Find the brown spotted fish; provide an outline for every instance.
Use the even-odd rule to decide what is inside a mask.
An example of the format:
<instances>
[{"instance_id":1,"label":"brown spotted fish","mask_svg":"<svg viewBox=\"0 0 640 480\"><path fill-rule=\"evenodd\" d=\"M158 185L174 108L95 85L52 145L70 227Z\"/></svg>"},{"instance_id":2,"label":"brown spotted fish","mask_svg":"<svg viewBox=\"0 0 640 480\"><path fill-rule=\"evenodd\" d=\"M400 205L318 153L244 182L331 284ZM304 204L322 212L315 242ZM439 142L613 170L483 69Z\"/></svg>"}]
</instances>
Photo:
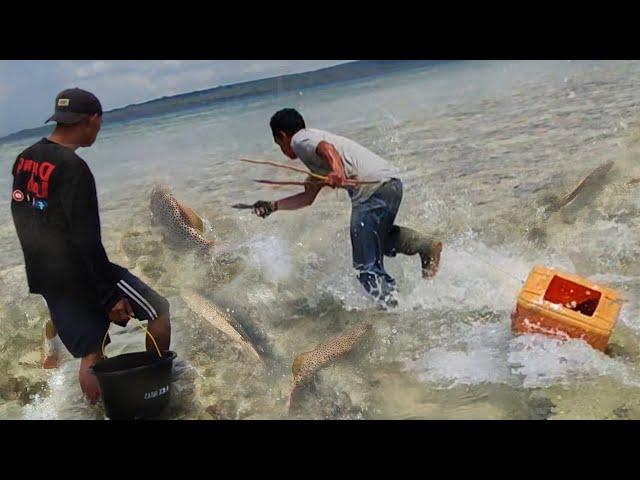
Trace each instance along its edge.
<instances>
[{"instance_id":1,"label":"brown spotted fish","mask_svg":"<svg viewBox=\"0 0 640 480\"><path fill-rule=\"evenodd\" d=\"M150 206L154 220L160 223L165 229L169 237L169 240L176 243L181 246L201 248L212 246L214 242L208 240L203 237L204 227L203 220L188 207L178 202L167 185L161 184L157 184L152 188L150 199Z\"/></svg>"},{"instance_id":2,"label":"brown spotted fish","mask_svg":"<svg viewBox=\"0 0 640 480\"><path fill-rule=\"evenodd\" d=\"M319 345L314 349L308 352L302 353L295 358L292 366L293 380L293 386L290 394L289 403L290 410L294 401L294 397L297 389L312 377L320 369L352 350L358 341L365 335L371 331L372 327L371 323L362 322L349 330Z\"/></svg>"},{"instance_id":3,"label":"brown spotted fish","mask_svg":"<svg viewBox=\"0 0 640 480\"><path fill-rule=\"evenodd\" d=\"M181 291L181 297L192 311L206 320L217 329L228 337L248 355L262 363L262 359L251 342L248 340L248 336L237 322L233 320L229 313L211 301L194 291Z\"/></svg>"}]
</instances>

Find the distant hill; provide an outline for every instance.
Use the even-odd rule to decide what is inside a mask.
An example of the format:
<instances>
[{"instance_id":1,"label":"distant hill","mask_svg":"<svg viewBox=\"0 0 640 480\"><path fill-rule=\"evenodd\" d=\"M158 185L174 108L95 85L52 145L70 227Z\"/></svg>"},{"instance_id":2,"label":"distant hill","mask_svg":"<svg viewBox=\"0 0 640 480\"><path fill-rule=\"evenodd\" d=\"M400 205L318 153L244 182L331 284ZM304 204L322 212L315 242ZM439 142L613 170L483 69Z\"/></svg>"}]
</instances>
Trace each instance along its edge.
<instances>
[{"instance_id":1,"label":"distant hill","mask_svg":"<svg viewBox=\"0 0 640 480\"><path fill-rule=\"evenodd\" d=\"M103 123L123 122L148 117L152 117L244 98L268 95L274 95L328 84L345 82L379 76L392 72L419 68L450 61L404 60L390 60L351 62L308 72L273 77L191 92L157 99L112 110L104 113ZM51 125L15 132L0 139L2 143L45 134L51 131Z\"/></svg>"}]
</instances>

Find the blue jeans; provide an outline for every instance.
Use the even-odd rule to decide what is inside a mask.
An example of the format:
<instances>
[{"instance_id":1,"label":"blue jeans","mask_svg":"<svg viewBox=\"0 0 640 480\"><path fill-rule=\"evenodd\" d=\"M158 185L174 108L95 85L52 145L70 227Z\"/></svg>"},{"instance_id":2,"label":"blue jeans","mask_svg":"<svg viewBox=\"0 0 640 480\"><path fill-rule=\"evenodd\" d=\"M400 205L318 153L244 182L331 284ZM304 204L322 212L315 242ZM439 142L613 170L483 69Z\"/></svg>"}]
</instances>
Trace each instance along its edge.
<instances>
[{"instance_id":1,"label":"blue jeans","mask_svg":"<svg viewBox=\"0 0 640 480\"><path fill-rule=\"evenodd\" d=\"M394 178L380 186L372 196L364 202L353 206L350 225L353 262L354 267L359 270L358 279L368 293L376 299L383 299L395 291L396 281L384 270L384 256L395 256L395 251L391 236L392 229L402 198L402 181Z\"/></svg>"}]
</instances>

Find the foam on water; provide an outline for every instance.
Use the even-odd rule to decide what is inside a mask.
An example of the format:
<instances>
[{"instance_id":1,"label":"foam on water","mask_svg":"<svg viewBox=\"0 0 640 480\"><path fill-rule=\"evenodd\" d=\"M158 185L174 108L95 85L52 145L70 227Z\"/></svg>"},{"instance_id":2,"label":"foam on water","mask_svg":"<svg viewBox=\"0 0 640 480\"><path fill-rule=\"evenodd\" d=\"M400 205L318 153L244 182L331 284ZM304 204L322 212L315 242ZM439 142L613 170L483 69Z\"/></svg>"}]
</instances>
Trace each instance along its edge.
<instances>
[{"instance_id":1,"label":"foam on water","mask_svg":"<svg viewBox=\"0 0 640 480\"><path fill-rule=\"evenodd\" d=\"M257 270L261 271L267 280L273 282L277 282L289 276L292 271L291 257L289 251L289 246L286 240L277 235L271 235L269 236L257 236L249 241L246 245L250 252L250 259L251 263Z\"/></svg>"},{"instance_id":2,"label":"foam on water","mask_svg":"<svg viewBox=\"0 0 640 480\"><path fill-rule=\"evenodd\" d=\"M99 419L104 419L104 411L100 403L90 407L84 400L78 381L79 360L71 360L64 363L56 370L51 373L48 381L50 392L46 397L36 396L33 402L24 407L23 419L34 420L38 419L47 420L76 418Z\"/></svg>"},{"instance_id":3,"label":"foam on water","mask_svg":"<svg viewBox=\"0 0 640 480\"><path fill-rule=\"evenodd\" d=\"M607 377L629 387L640 387L640 375L636 368L618 359L609 357L581 340L572 339L564 341L540 335L525 335L514 337L510 331L510 323L506 320L500 323L465 325L464 329L459 330L450 338L442 339L447 346L432 348L417 359L406 363L406 368L432 388L451 388L459 385L504 384L519 388L544 388L556 385L566 386L582 380Z\"/></svg>"},{"instance_id":4,"label":"foam on water","mask_svg":"<svg viewBox=\"0 0 640 480\"><path fill-rule=\"evenodd\" d=\"M444 245L441 257L441 266L436 279L426 281L414 274L406 295L400 295L402 308L409 310L419 307L426 309L449 310L490 309L494 311L510 310L515 306L515 300L532 267L539 264L572 271L572 263L566 258L551 254L544 254L525 260L521 252L514 251L508 246L503 246L501 251L487 247L472 231L465 234L455 237L452 242Z\"/></svg>"},{"instance_id":5,"label":"foam on water","mask_svg":"<svg viewBox=\"0 0 640 480\"><path fill-rule=\"evenodd\" d=\"M523 388L546 387L556 384L567 385L586 379L601 377L610 377L627 386L636 387L640 386L640 378L637 372L621 361L610 357L599 351L594 349L584 341L575 339L563 341L540 335L524 335L511 341L508 359L513 374L520 376Z\"/></svg>"},{"instance_id":6,"label":"foam on water","mask_svg":"<svg viewBox=\"0 0 640 480\"><path fill-rule=\"evenodd\" d=\"M407 362L407 368L414 373L422 381L443 388L449 388L459 385L470 385L486 383L503 384L513 384L514 381L505 359L506 355L505 348L509 341L510 333L504 324L472 324L465 329L456 331L452 338L441 339L441 343L452 345L448 347L435 347L424 353L418 360Z\"/></svg>"}]
</instances>

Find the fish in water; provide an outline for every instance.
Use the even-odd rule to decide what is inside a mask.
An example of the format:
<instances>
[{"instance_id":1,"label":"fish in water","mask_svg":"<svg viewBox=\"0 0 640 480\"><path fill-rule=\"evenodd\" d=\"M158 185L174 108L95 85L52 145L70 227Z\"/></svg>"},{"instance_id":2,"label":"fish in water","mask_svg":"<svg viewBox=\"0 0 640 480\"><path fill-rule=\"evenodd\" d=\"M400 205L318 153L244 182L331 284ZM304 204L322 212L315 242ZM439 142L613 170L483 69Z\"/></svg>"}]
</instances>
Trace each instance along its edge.
<instances>
[{"instance_id":1,"label":"fish in water","mask_svg":"<svg viewBox=\"0 0 640 480\"><path fill-rule=\"evenodd\" d=\"M300 354L295 358L292 366L293 380L293 385L289 399L289 411L295 399L295 394L298 388L314 376L317 371L352 350L358 341L372 330L372 323L362 322L342 334L327 341L319 345L311 351Z\"/></svg>"},{"instance_id":2,"label":"fish in water","mask_svg":"<svg viewBox=\"0 0 640 480\"><path fill-rule=\"evenodd\" d=\"M204 227L203 220L188 207L181 204L173 195L170 188L166 185L162 184L158 184L153 187L150 197L150 208L153 215L154 221L157 221L166 229L171 241L183 246L202 248L207 248L213 245L213 241L208 240L203 237Z\"/></svg>"},{"instance_id":3,"label":"fish in water","mask_svg":"<svg viewBox=\"0 0 640 480\"><path fill-rule=\"evenodd\" d=\"M590 187L598 185L605 177L614 164L612 160L601 165L595 169L580 181L578 185L570 192L560 199L555 199L551 206L550 211L556 211L561 209L573 201L581 192Z\"/></svg>"},{"instance_id":4,"label":"fish in water","mask_svg":"<svg viewBox=\"0 0 640 480\"><path fill-rule=\"evenodd\" d=\"M614 161L608 161L596 168L583 178L573 190L562 197L551 194L546 196L543 201L543 206L539 209L534 222L527 227L529 240L542 244L546 241L546 231L545 222L549 219L551 214L562 210L561 215L564 215L563 220L567 223L572 223L569 213L562 209L572 203L578 196L582 196L582 205L578 205L577 208L581 208L602 184L606 176L614 165Z\"/></svg>"},{"instance_id":5,"label":"fish in water","mask_svg":"<svg viewBox=\"0 0 640 480\"><path fill-rule=\"evenodd\" d=\"M253 345L249 340L248 336L242 327L224 310L214 303L208 300L198 293L193 291L182 291L181 296L189 308L191 310L199 316L205 319L212 325L228 337L243 350L246 354L262 363L264 362Z\"/></svg>"}]
</instances>

